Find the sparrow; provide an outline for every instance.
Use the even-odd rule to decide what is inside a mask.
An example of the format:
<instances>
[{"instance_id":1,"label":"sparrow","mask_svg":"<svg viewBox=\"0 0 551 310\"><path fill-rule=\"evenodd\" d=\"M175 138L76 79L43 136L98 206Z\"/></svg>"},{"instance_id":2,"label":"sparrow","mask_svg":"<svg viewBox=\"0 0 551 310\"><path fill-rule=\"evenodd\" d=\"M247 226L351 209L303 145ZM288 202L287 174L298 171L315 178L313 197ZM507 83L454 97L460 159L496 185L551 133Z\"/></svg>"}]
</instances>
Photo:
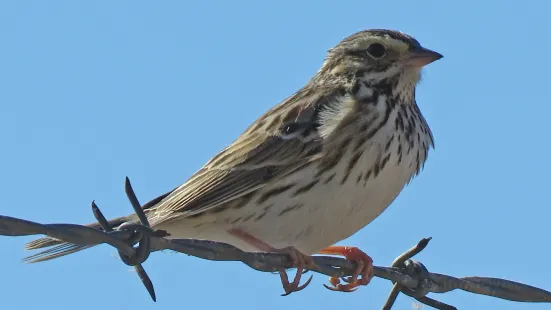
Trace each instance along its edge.
<instances>
[{"instance_id":1,"label":"sparrow","mask_svg":"<svg viewBox=\"0 0 551 310\"><path fill-rule=\"evenodd\" d=\"M395 30L371 29L351 34L329 50L320 69L302 88L269 110L249 126L236 140L213 157L184 183L144 211L153 229L165 230L175 239L206 239L230 244L244 251L278 252L289 254L297 271L293 281L289 281L285 269L279 270L285 295L304 288L309 282L300 286L301 274L313 265L312 254L340 255L356 263L357 268L352 276L344 279L331 278L329 289L340 291L351 291L362 285L367 285L373 276L372 258L354 246L335 246L338 242L351 236L374 220L390 205L403 189L423 168L429 151L434 145L432 133L416 102L415 93L423 67L443 57L440 53L425 48L413 37ZM90 247L86 245L75 245L47 237L26 244L27 250L56 246L28 258L30 262L42 261L66 255ZM135 214L109 221L111 228L138 221ZM102 228L97 222L89 227Z\"/></svg>"}]
</instances>

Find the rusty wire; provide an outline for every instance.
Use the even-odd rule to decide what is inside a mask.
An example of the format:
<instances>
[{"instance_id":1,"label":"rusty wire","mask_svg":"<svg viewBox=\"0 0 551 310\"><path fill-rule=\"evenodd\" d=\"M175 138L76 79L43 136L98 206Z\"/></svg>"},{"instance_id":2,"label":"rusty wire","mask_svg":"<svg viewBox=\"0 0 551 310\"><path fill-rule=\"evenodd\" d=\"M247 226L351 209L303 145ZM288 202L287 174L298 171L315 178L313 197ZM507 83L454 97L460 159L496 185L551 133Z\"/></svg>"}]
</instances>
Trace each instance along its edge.
<instances>
[{"instance_id":1,"label":"rusty wire","mask_svg":"<svg viewBox=\"0 0 551 310\"><path fill-rule=\"evenodd\" d=\"M122 261L126 264L134 267L153 300L157 301L152 282L141 264L146 260L151 252L163 250L170 250L209 260L220 261L240 261L257 271L274 272L282 268L293 268L292 263L287 254L273 253L245 252L228 244L205 240L183 239L166 239L167 232L151 229L128 178L126 178L126 193L141 223L122 225L116 230L109 226L105 218L96 204L92 201L92 210L103 230L72 224L43 224L16 218L0 215L0 235L9 236L45 235L74 244L85 245L109 244L117 249ZM391 267L374 266L374 276L392 281L394 285L382 310L390 310L400 292L414 298L419 302L437 309L456 309L456 308L426 296L429 293L443 293L458 289L473 293L519 302L540 302L551 303L551 292L521 283L502 279L485 277L468 277L458 278L447 275L429 272L423 264L411 259L428 245L430 238L424 238L416 245L395 259ZM355 270L355 263L341 258L326 256L314 256L315 266L310 270L318 273L339 278L350 276ZM41 255L50 251L56 252L55 248L27 257L24 261L31 262L40 261ZM149 205L167 195L167 193L145 204Z\"/></svg>"}]
</instances>

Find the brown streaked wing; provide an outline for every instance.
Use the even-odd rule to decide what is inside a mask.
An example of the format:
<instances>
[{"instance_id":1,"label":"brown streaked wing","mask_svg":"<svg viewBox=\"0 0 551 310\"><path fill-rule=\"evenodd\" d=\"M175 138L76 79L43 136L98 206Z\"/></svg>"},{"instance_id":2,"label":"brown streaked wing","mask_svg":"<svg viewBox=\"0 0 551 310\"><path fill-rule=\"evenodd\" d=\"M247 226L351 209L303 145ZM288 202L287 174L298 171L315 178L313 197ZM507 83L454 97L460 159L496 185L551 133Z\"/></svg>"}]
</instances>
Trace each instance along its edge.
<instances>
[{"instance_id":1,"label":"brown streaked wing","mask_svg":"<svg viewBox=\"0 0 551 310\"><path fill-rule=\"evenodd\" d=\"M317 130L317 115L321 107L333 99L334 94L325 94L321 91L306 87L267 112L248 128L239 138L208 162L202 169L197 172L185 183L174 191L156 206L149 215L152 225L157 225L179 216L188 216L204 212L255 191L276 179L280 178L297 169L314 159L321 151L321 143ZM288 126L293 126L305 134L292 138L282 137L281 129ZM269 123L275 118L274 114L278 114L279 124ZM271 124L268 129L266 125L260 124Z\"/></svg>"}]
</instances>

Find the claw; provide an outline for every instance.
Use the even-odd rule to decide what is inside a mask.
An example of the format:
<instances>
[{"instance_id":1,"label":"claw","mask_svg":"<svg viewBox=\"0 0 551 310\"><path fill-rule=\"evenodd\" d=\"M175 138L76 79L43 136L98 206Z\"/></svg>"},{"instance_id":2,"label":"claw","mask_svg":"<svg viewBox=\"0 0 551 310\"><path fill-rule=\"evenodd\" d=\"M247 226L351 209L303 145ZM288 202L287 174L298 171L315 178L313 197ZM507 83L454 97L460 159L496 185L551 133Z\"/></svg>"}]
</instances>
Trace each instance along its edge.
<instances>
[{"instance_id":1,"label":"claw","mask_svg":"<svg viewBox=\"0 0 551 310\"><path fill-rule=\"evenodd\" d=\"M292 283L289 280L285 268L280 269L279 272L283 288L284 288L285 292L282 296L286 296L294 292L300 291L310 284L312 277L312 275L304 284L300 285L301 276L315 265L311 256L303 254L293 247L289 247L281 249L277 249L259 239L244 231L238 228L227 231L232 235L240 239L262 251L269 252L284 253L290 256L292 263L292 267L298 268Z\"/></svg>"},{"instance_id":2,"label":"claw","mask_svg":"<svg viewBox=\"0 0 551 310\"><path fill-rule=\"evenodd\" d=\"M312 256L308 256L301 253L293 247L283 248L275 251L288 254L291 258L293 265L297 267L297 271L294 278L292 282L289 282L287 274L285 269L281 269L279 272L283 288L284 288L285 292L282 296L286 296L294 292L300 291L310 284L313 277L314 276L310 276L308 280L304 284L300 285L301 276L305 273L306 268L311 268L313 264Z\"/></svg>"},{"instance_id":3,"label":"claw","mask_svg":"<svg viewBox=\"0 0 551 310\"><path fill-rule=\"evenodd\" d=\"M292 293L300 291L307 287L310 283L313 278L312 274L307 281L303 284L301 285L295 286L294 282L292 283L287 282L289 281L284 281L283 276L282 277L282 282L285 293L280 295L283 296L287 296ZM281 276L281 273L285 274L285 278L287 278L286 273L283 269L280 274Z\"/></svg>"},{"instance_id":4,"label":"claw","mask_svg":"<svg viewBox=\"0 0 551 310\"><path fill-rule=\"evenodd\" d=\"M373 277L374 272L371 258L367 254L355 247L335 246L331 246L321 251L320 254L342 255L347 259L355 262L357 266L353 274L349 277L337 278L333 277L328 280L332 286L324 285L327 289L334 291L349 292L357 291L357 287L361 285L367 285ZM348 284L341 284L341 280L347 283ZM361 278L357 278L360 276L361 274Z\"/></svg>"},{"instance_id":5,"label":"claw","mask_svg":"<svg viewBox=\"0 0 551 310\"><path fill-rule=\"evenodd\" d=\"M336 286L332 287L325 284L322 285L329 290L333 291L344 292L353 292L357 290L357 288L355 287L348 287L348 285L337 284Z\"/></svg>"}]
</instances>

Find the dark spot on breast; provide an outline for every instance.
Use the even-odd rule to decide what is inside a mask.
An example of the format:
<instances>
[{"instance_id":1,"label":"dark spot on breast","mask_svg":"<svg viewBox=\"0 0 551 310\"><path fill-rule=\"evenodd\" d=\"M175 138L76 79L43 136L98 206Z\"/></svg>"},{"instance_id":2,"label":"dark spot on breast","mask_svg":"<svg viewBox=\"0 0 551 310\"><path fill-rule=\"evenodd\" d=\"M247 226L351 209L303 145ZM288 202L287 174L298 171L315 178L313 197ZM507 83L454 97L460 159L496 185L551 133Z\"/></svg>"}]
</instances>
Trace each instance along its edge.
<instances>
[{"instance_id":1,"label":"dark spot on breast","mask_svg":"<svg viewBox=\"0 0 551 310\"><path fill-rule=\"evenodd\" d=\"M350 174L351 173L345 173L344 177L342 178L340 184L343 185L347 180Z\"/></svg>"},{"instance_id":2,"label":"dark spot on breast","mask_svg":"<svg viewBox=\"0 0 551 310\"><path fill-rule=\"evenodd\" d=\"M267 211L263 211L265 212L262 212L259 216L254 219L255 222L261 220L265 215L266 217Z\"/></svg>"},{"instance_id":3,"label":"dark spot on breast","mask_svg":"<svg viewBox=\"0 0 551 310\"><path fill-rule=\"evenodd\" d=\"M370 139L377 133L378 129L379 128L373 128L375 129L371 129L366 135L365 139L369 140Z\"/></svg>"},{"instance_id":4,"label":"dark spot on breast","mask_svg":"<svg viewBox=\"0 0 551 310\"><path fill-rule=\"evenodd\" d=\"M395 121L396 126L396 131L401 130L403 132L405 130L404 121L401 113L398 110L397 115Z\"/></svg>"},{"instance_id":5,"label":"dark spot on breast","mask_svg":"<svg viewBox=\"0 0 551 310\"><path fill-rule=\"evenodd\" d=\"M390 158L391 153L390 155L390 153L386 155L383 159L380 164L380 169L383 170Z\"/></svg>"},{"instance_id":6,"label":"dark spot on breast","mask_svg":"<svg viewBox=\"0 0 551 310\"><path fill-rule=\"evenodd\" d=\"M294 192L293 197L294 197L303 193L307 192L311 189L321 180L318 179L316 179L299 188Z\"/></svg>"},{"instance_id":7,"label":"dark spot on breast","mask_svg":"<svg viewBox=\"0 0 551 310\"><path fill-rule=\"evenodd\" d=\"M385 146L385 152L387 152L390 148L394 139L394 133L389 140L387 142Z\"/></svg>"},{"instance_id":8,"label":"dark spot on breast","mask_svg":"<svg viewBox=\"0 0 551 310\"><path fill-rule=\"evenodd\" d=\"M243 222L246 222L256 215L256 213L252 213L250 214L243 219Z\"/></svg>"},{"instance_id":9,"label":"dark spot on breast","mask_svg":"<svg viewBox=\"0 0 551 310\"><path fill-rule=\"evenodd\" d=\"M316 174L316 178L320 177L322 175L336 166L339 162L345 150L341 149L335 150L335 153L330 156L328 156L321 162L319 166L318 171Z\"/></svg>"},{"instance_id":10,"label":"dark spot on breast","mask_svg":"<svg viewBox=\"0 0 551 310\"><path fill-rule=\"evenodd\" d=\"M411 114L414 119L418 119L418 114L414 106L415 105L408 105L408 108Z\"/></svg>"},{"instance_id":11,"label":"dark spot on breast","mask_svg":"<svg viewBox=\"0 0 551 310\"><path fill-rule=\"evenodd\" d=\"M283 209L279 214L279 216L282 216L284 214L297 209L301 208L304 205L302 204L295 204L290 206L289 206Z\"/></svg>"},{"instance_id":12,"label":"dark spot on breast","mask_svg":"<svg viewBox=\"0 0 551 310\"><path fill-rule=\"evenodd\" d=\"M380 172L380 169L379 164L380 163L376 162L373 169L374 171L373 170L374 176L374 178L376 178Z\"/></svg>"},{"instance_id":13,"label":"dark spot on breast","mask_svg":"<svg viewBox=\"0 0 551 310\"><path fill-rule=\"evenodd\" d=\"M413 125L408 119L408 123L405 129L406 137L409 142L411 140L411 136L413 132Z\"/></svg>"},{"instance_id":14,"label":"dark spot on breast","mask_svg":"<svg viewBox=\"0 0 551 310\"><path fill-rule=\"evenodd\" d=\"M360 134L360 136L355 147L353 151L356 152L364 145L367 139L367 137L363 135Z\"/></svg>"},{"instance_id":15,"label":"dark spot on breast","mask_svg":"<svg viewBox=\"0 0 551 310\"><path fill-rule=\"evenodd\" d=\"M416 121L414 115L412 114L411 116L410 114L409 121L413 126L413 128L416 123Z\"/></svg>"},{"instance_id":16,"label":"dark spot on breast","mask_svg":"<svg viewBox=\"0 0 551 310\"><path fill-rule=\"evenodd\" d=\"M340 147L342 150L346 150L352 140L352 137L349 137L345 139L341 142Z\"/></svg>"},{"instance_id":17,"label":"dark spot on breast","mask_svg":"<svg viewBox=\"0 0 551 310\"><path fill-rule=\"evenodd\" d=\"M370 177L372 173L372 171L370 168L364 176L364 181L367 181Z\"/></svg>"},{"instance_id":18,"label":"dark spot on breast","mask_svg":"<svg viewBox=\"0 0 551 310\"><path fill-rule=\"evenodd\" d=\"M360 152L355 153L351 159L350 160L346 168L345 175L341 181L341 184L344 184L349 176L352 170L356 164L363 153L363 151L358 151Z\"/></svg>"},{"instance_id":19,"label":"dark spot on breast","mask_svg":"<svg viewBox=\"0 0 551 310\"><path fill-rule=\"evenodd\" d=\"M311 235L313 228L312 230L312 226L308 225L301 230L295 235L294 239L297 240L301 238L307 238Z\"/></svg>"},{"instance_id":20,"label":"dark spot on breast","mask_svg":"<svg viewBox=\"0 0 551 310\"><path fill-rule=\"evenodd\" d=\"M333 173L328 177L327 178L324 182L324 184L326 184L330 182L336 175L336 173Z\"/></svg>"},{"instance_id":21,"label":"dark spot on breast","mask_svg":"<svg viewBox=\"0 0 551 310\"><path fill-rule=\"evenodd\" d=\"M404 105L402 105L401 108L401 110L405 117L405 119L408 119L409 117L409 115L407 107Z\"/></svg>"},{"instance_id":22,"label":"dark spot on breast","mask_svg":"<svg viewBox=\"0 0 551 310\"><path fill-rule=\"evenodd\" d=\"M230 224L234 224L242 220L242 217L239 217L235 219L230 222Z\"/></svg>"},{"instance_id":23,"label":"dark spot on breast","mask_svg":"<svg viewBox=\"0 0 551 310\"><path fill-rule=\"evenodd\" d=\"M286 185L277 187L269 190L260 196L258 200L257 201L258 205L263 203L270 198L277 195L281 194L290 189L296 185L295 183L291 183Z\"/></svg>"}]
</instances>

